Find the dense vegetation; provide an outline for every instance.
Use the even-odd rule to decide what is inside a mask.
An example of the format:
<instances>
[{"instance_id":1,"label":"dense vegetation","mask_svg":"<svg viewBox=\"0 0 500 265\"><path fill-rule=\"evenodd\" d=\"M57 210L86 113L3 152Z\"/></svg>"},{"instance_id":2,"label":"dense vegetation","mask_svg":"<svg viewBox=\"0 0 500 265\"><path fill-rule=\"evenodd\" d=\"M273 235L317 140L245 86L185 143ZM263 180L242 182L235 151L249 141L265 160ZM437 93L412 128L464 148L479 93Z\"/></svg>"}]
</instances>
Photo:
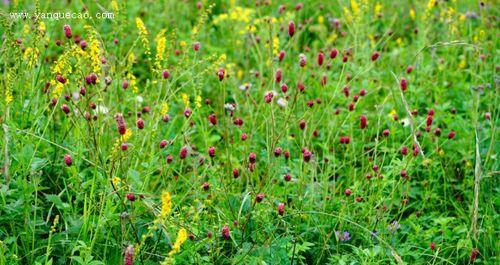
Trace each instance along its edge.
<instances>
[{"instance_id":1,"label":"dense vegetation","mask_svg":"<svg viewBox=\"0 0 500 265\"><path fill-rule=\"evenodd\" d=\"M498 5L493 1L454 0L404 1L373 0L305 1L138 1L9 1L1 3L0 90L1 155L0 204L0 264L425 264L499 264L499 238L498 123L499 44Z\"/></svg>"}]
</instances>

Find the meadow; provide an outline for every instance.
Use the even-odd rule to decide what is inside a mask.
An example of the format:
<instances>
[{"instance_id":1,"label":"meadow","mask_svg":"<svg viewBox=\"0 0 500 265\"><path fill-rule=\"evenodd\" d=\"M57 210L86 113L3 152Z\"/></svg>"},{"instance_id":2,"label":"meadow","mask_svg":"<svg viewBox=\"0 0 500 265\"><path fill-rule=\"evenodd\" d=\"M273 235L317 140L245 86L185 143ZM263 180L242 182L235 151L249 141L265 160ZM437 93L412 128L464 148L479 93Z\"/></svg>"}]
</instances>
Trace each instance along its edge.
<instances>
[{"instance_id":1,"label":"meadow","mask_svg":"<svg viewBox=\"0 0 500 265\"><path fill-rule=\"evenodd\" d=\"M44 1L5 0L0 3L0 152L0 264L126 264L500 264L499 172L498 155L499 79L499 6L497 1L454 0L397 1L383 0L288 1L282 0L228 1L214 0Z\"/></svg>"}]
</instances>

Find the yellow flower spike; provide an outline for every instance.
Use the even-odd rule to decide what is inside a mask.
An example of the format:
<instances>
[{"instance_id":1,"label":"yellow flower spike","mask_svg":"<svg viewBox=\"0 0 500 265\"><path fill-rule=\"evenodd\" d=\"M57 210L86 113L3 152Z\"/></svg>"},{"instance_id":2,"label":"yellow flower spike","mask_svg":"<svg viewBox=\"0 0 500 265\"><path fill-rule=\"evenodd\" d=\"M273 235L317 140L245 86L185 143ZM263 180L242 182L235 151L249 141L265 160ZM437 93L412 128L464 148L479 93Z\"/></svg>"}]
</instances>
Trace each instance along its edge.
<instances>
[{"instance_id":1,"label":"yellow flower spike","mask_svg":"<svg viewBox=\"0 0 500 265\"><path fill-rule=\"evenodd\" d=\"M411 19L414 20L415 20L415 10L412 8L410 8L409 14Z\"/></svg>"},{"instance_id":2,"label":"yellow flower spike","mask_svg":"<svg viewBox=\"0 0 500 265\"><path fill-rule=\"evenodd\" d=\"M178 232L176 240L173 246L171 251L169 253L169 257L172 257L174 254L179 253L182 245L187 239L188 237L188 233L186 229L182 228L178 231Z\"/></svg>"},{"instance_id":3,"label":"yellow flower spike","mask_svg":"<svg viewBox=\"0 0 500 265\"><path fill-rule=\"evenodd\" d=\"M42 21L41 21L38 27L38 29L42 35L44 35L46 31L46 26L44 22Z\"/></svg>"},{"instance_id":4,"label":"yellow flower spike","mask_svg":"<svg viewBox=\"0 0 500 265\"><path fill-rule=\"evenodd\" d=\"M112 0L111 2L111 6L114 12L117 13L119 12L119 6L116 0Z\"/></svg>"},{"instance_id":5,"label":"yellow flower spike","mask_svg":"<svg viewBox=\"0 0 500 265\"><path fill-rule=\"evenodd\" d=\"M318 24L323 24L325 20L323 16L319 16L317 20L318 22Z\"/></svg>"},{"instance_id":6,"label":"yellow flower spike","mask_svg":"<svg viewBox=\"0 0 500 265\"><path fill-rule=\"evenodd\" d=\"M196 96L195 101L195 105L197 108L201 108L202 104L201 105L202 100L201 96L197 95L199 96Z\"/></svg>"},{"instance_id":7,"label":"yellow flower spike","mask_svg":"<svg viewBox=\"0 0 500 265\"><path fill-rule=\"evenodd\" d=\"M139 35L143 44L144 48L146 49L145 54L149 54L148 55L151 53L150 50L148 37L149 33L144 23L141 18L137 17L136 20L136 27L137 27L139 31Z\"/></svg>"},{"instance_id":8,"label":"yellow flower spike","mask_svg":"<svg viewBox=\"0 0 500 265\"><path fill-rule=\"evenodd\" d=\"M181 99L183 102L186 108L189 107L190 103L190 101L189 96L185 93L181 93Z\"/></svg>"},{"instance_id":9,"label":"yellow flower spike","mask_svg":"<svg viewBox=\"0 0 500 265\"><path fill-rule=\"evenodd\" d=\"M169 109L168 103L167 102L163 102L161 106L161 110L160 112L162 116L166 115L168 113Z\"/></svg>"},{"instance_id":10,"label":"yellow flower spike","mask_svg":"<svg viewBox=\"0 0 500 265\"><path fill-rule=\"evenodd\" d=\"M353 13L354 17L357 17L358 16L360 12L360 8L358 2L357 4L356 0L352 0L350 1L351 5L351 9Z\"/></svg>"},{"instance_id":11,"label":"yellow flower spike","mask_svg":"<svg viewBox=\"0 0 500 265\"><path fill-rule=\"evenodd\" d=\"M161 200L162 204L161 209L161 218L165 218L170 214L172 207L171 195L169 192L165 191L162 193Z\"/></svg>"},{"instance_id":12,"label":"yellow flower spike","mask_svg":"<svg viewBox=\"0 0 500 265\"><path fill-rule=\"evenodd\" d=\"M378 16L379 12L380 14L382 10L382 4L381 4L378 2L377 2L374 8L374 15L377 16Z\"/></svg>"},{"instance_id":13,"label":"yellow flower spike","mask_svg":"<svg viewBox=\"0 0 500 265\"><path fill-rule=\"evenodd\" d=\"M167 42L165 35L166 30L164 29L157 34L155 38L156 48L155 65L158 71L162 69L162 63L164 59L164 56L166 48L166 40Z\"/></svg>"}]
</instances>

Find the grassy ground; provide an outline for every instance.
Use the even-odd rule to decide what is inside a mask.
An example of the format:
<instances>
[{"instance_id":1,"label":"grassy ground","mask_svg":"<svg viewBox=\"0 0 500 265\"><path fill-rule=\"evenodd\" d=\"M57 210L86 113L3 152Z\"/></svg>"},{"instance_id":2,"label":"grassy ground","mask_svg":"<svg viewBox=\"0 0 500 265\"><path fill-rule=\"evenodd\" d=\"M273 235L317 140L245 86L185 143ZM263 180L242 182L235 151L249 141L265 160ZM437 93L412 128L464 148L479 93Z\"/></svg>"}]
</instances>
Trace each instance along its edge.
<instances>
[{"instance_id":1,"label":"grassy ground","mask_svg":"<svg viewBox=\"0 0 500 265\"><path fill-rule=\"evenodd\" d=\"M0 264L445 264L499 264L498 131L498 5L493 1L452 0L408 1L367 0L311 1L200 1L37 1L5 1L1 4L0 89L1 156L0 203Z\"/></svg>"}]
</instances>

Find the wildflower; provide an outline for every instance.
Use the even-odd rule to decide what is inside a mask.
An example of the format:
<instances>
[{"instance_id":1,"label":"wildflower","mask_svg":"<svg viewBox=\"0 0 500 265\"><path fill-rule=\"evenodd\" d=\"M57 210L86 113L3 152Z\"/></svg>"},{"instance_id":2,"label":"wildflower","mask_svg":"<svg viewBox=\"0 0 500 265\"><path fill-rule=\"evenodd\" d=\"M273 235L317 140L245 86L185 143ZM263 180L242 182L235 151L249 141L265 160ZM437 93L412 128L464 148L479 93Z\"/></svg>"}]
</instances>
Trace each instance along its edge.
<instances>
[{"instance_id":1,"label":"wildflower","mask_svg":"<svg viewBox=\"0 0 500 265\"><path fill-rule=\"evenodd\" d=\"M69 154L65 154L64 157L64 161L67 166L71 166L72 164L72 159L70 155Z\"/></svg>"},{"instance_id":2,"label":"wildflower","mask_svg":"<svg viewBox=\"0 0 500 265\"><path fill-rule=\"evenodd\" d=\"M191 111L189 107L187 107L184 111L184 116L187 118L189 118L191 114Z\"/></svg>"},{"instance_id":3,"label":"wildflower","mask_svg":"<svg viewBox=\"0 0 500 265\"><path fill-rule=\"evenodd\" d=\"M330 59L335 59L338 54L338 50L335 48L333 48L330 53L329 55Z\"/></svg>"},{"instance_id":4,"label":"wildflower","mask_svg":"<svg viewBox=\"0 0 500 265\"><path fill-rule=\"evenodd\" d=\"M288 103L286 99L282 98L279 98L276 102L278 105L279 106L283 108L285 108L286 107Z\"/></svg>"},{"instance_id":5,"label":"wildflower","mask_svg":"<svg viewBox=\"0 0 500 265\"><path fill-rule=\"evenodd\" d=\"M261 203L265 196L263 193L258 193L260 194L257 194L256 198L256 202Z\"/></svg>"},{"instance_id":6,"label":"wildflower","mask_svg":"<svg viewBox=\"0 0 500 265\"><path fill-rule=\"evenodd\" d=\"M400 175L401 177L406 179L407 177L407 171L403 169L402 171L401 169Z\"/></svg>"},{"instance_id":7,"label":"wildflower","mask_svg":"<svg viewBox=\"0 0 500 265\"><path fill-rule=\"evenodd\" d=\"M306 121L302 119L303 120L300 120L299 124L299 128L302 130L304 130L306 126Z\"/></svg>"},{"instance_id":8,"label":"wildflower","mask_svg":"<svg viewBox=\"0 0 500 265\"><path fill-rule=\"evenodd\" d=\"M292 21L290 21L288 27L288 33L290 37L294 37L293 36L295 33L295 23Z\"/></svg>"},{"instance_id":9,"label":"wildflower","mask_svg":"<svg viewBox=\"0 0 500 265\"><path fill-rule=\"evenodd\" d=\"M219 80L220 81L222 81L224 79L225 75L225 70L222 68L220 68L217 73Z\"/></svg>"},{"instance_id":10,"label":"wildflower","mask_svg":"<svg viewBox=\"0 0 500 265\"><path fill-rule=\"evenodd\" d=\"M163 149L168 143L166 140L161 140L159 145L161 149L162 148Z\"/></svg>"},{"instance_id":11,"label":"wildflower","mask_svg":"<svg viewBox=\"0 0 500 265\"><path fill-rule=\"evenodd\" d=\"M344 137L340 137L340 143L343 144L349 144L350 142L350 137L348 136L342 136Z\"/></svg>"},{"instance_id":12,"label":"wildflower","mask_svg":"<svg viewBox=\"0 0 500 265\"><path fill-rule=\"evenodd\" d=\"M61 109L65 114L69 114L70 112L70 107L69 109L68 105L64 104L62 104Z\"/></svg>"},{"instance_id":13,"label":"wildflower","mask_svg":"<svg viewBox=\"0 0 500 265\"><path fill-rule=\"evenodd\" d=\"M178 232L177 236L176 241L175 241L171 251L169 253L170 258L172 256L175 254L180 252L180 249L183 243L187 240L188 236L187 230L183 228L181 228Z\"/></svg>"},{"instance_id":14,"label":"wildflower","mask_svg":"<svg viewBox=\"0 0 500 265\"><path fill-rule=\"evenodd\" d=\"M413 71L413 66L411 65L409 65L406 70L406 73L409 74Z\"/></svg>"},{"instance_id":15,"label":"wildflower","mask_svg":"<svg viewBox=\"0 0 500 265\"><path fill-rule=\"evenodd\" d=\"M164 191L161 196L161 200L162 204L161 209L161 218L165 218L166 217L170 214L172 207L171 195L169 192L165 191Z\"/></svg>"},{"instance_id":16,"label":"wildflower","mask_svg":"<svg viewBox=\"0 0 500 265\"><path fill-rule=\"evenodd\" d=\"M126 249L124 253L124 265L133 265L134 251L134 247L131 245L129 245Z\"/></svg>"},{"instance_id":17,"label":"wildflower","mask_svg":"<svg viewBox=\"0 0 500 265\"><path fill-rule=\"evenodd\" d=\"M350 196L351 194L351 189L346 189L344 192L345 196Z\"/></svg>"},{"instance_id":18,"label":"wildflower","mask_svg":"<svg viewBox=\"0 0 500 265\"><path fill-rule=\"evenodd\" d=\"M288 91L288 86L286 84L282 84L281 86L281 90L284 94L285 93Z\"/></svg>"},{"instance_id":19,"label":"wildflower","mask_svg":"<svg viewBox=\"0 0 500 265\"><path fill-rule=\"evenodd\" d=\"M266 103L270 103L272 100L274 96L274 94L271 90L271 92L267 92L265 95L265 101Z\"/></svg>"},{"instance_id":20,"label":"wildflower","mask_svg":"<svg viewBox=\"0 0 500 265\"><path fill-rule=\"evenodd\" d=\"M280 83L282 79L282 71L281 69L277 69L276 73L275 74L275 79L276 83Z\"/></svg>"},{"instance_id":21,"label":"wildflower","mask_svg":"<svg viewBox=\"0 0 500 265\"><path fill-rule=\"evenodd\" d=\"M256 154L254 153L250 153L249 157L249 161L252 165L253 164L256 162Z\"/></svg>"},{"instance_id":22,"label":"wildflower","mask_svg":"<svg viewBox=\"0 0 500 265\"><path fill-rule=\"evenodd\" d=\"M471 253L470 258L469 257L470 262L474 262L476 258L479 253L478 249L476 248L474 248Z\"/></svg>"},{"instance_id":23,"label":"wildflower","mask_svg":"<svg viewBox=\"0 0 500 265\"><path fill-rule=\"evenodd\" d=\"M184 146L184 147L181 148L180 153L179 155L181 159L185 159L187 156L188 152L188 148Z\"/></svg>"},{"instance_id":24,"label":"wildflower","mask_svg":"<svg viewBox=\"0 0 500 265\"><path fill-rule=\"evenodd\" d=\"M312 153L308 150L306 150L308 149L304 150L303 154L303 158L305 162L309 162L312 156Z\"/></svg>"},{"instance_id":25,"label":"wildflower","mask_svg":"<svg viewBox=\"0 0 500 265\"><path fill-rule=\"evenodd\" d=\"M241 118L238 118L234 119L233 123L237 126L242 126L244 122L243 121Z\"/></svg>"},{"instance_id":26,"label":"wildflower","mask_svg":"<svg viewBox=\"0 0 500 265\"><path fill-rule=\"evenodd\" d=\"M209 147L208 152L209 156L211 157L215 157L215 147L211 146L213 147Z\"/></svg>"},{"instance_id":27,"label":"wildflower","mask_svg":"<svg viewBox=\"0 0 500 265\"><path fill-rule=\"evenodd\" d=\"M162 30L157 34L155 38L156 46L155 65L158 70L160 69L163 61L166 48L166 38L164 35L166 31L165 29L163 30Z\"/></svg>"},{"instance_id":28,"label":"wildflower","mask_svg":"<svg viewBox=\"0 0 500 265\"><path fill-rule=\"evenodd\" d=\"M360 118L360 127L361 129L365 129L367 125L367 120L365 115L362 115Z\"/></svg>"},{"instance_id":29,"label":"wildflower","mask_svg":"<svg viewBox=\"0 0 500 265\"><path fill-rule=\"evenodd\" d=\"M282 151L281 147L277 147L274 151L274 153L275 157L279 157L281 155Z\"/></svg>"},{"instance_id":30,"label":"wildflower","mask_svg":"<svg viewBox=\"0 0 500 265\"><path fill-rule=\"evenodd\" d=\"M200 42L195 42L193 45L193 50L195 51L199 51L199 50L201 46Z\"/></svg>"},{"instance_id":31,"label":"wildflower","mask_svg":"<svg viewBox=\"0 0 500 265\"><path fill-rule=\"evenodd\" d=\"M348 231L340 232L342 231L336 231L336 235L338 239L342 242L349 241L351 239L350 234Z\"/></svg>"},{"instance_id":32,"label":"wildflower","mask_svg":"<svg viewBox=\"0 0 500 265\"><path fill-rule=\"evenodd\" d=\"M436 246L437 245L433 242L430 243L430 248L431 250L435 250Z\"/></svg>"},{"instance_id":33,"label":"wildflower","mask_svg":"<svg viewBox=\"0 0 500 265\"><path fill-rule=\"evenodd\" d=\"M222 228L221 233L223 239L225 240L229 240L230 238L230 231L228 226L226 225L225 224Z\"/></svg>"},{"instance_id":34,"label":"wildflower","mask_svg":"<svg viewBox=\"0 0 500 265\"><path fill-rule=\"evenodd\" d=\"M217 119L215 114L210 114L208 118L210 123L213 125L216 125L217 123Z\"/></svg>"},{"instance_id":35,"label":"wildflower","mask_svg":"<svg viewBox=\"0 0 500 265\"><path fill-rule=\"evenodd\" d=\"M234 168L232 172L233 172L233 176L235 179L239 177L239 170L236 168Z\"/></svg>"},{"instance_id":36,"label":"wildflower","mask_svg":"<svg viewBox=\"0 0 500 265\"><path fill-rule=\"evenodd\" d=\"M388 228L391 233L393 233L400 229L401 226L400 225L397 221L393 221L389 226L389 228Z\"/></svg>"},{"instance_id":37,"label":"wildflower","mask_svg":"<svg viewBox=\"0 0 500 265\"><path fill-rule=\"evenodd\" d=\"M285 174L284 176L284 180L288 182L291 181L291 177L292 178L290 174Z\"/></svg>"},{"instance_id":38,"label":"wildflower","mask_svg":"<svg viewBox=\"0 0 500 265\"><path fill-rule=\"evenodd\" d=\"M326 86L327 82L327 76L324 74L321 78L320 83L322 86Z\"/></svg>"},{"instance_id":39,"label":"wildflower","mask_svg":"<svg viewBox=\"0 0 500 265\"><path fill-rule=\"evenodd\" d=\"M297 86L300 92L303 92L305 90L305 86L299 79Z\"/></svg>"},{"instance_id":40,"label":"wildflower","mask_svg":"<svg viewBox=\"0 0 500 265\"><path fill-rule=\"evenodd\" d=\"M371 57L372 62L373 61L376 61L379 57L380 56L380 52L377 51L373 53Z\"/></svg>"},{"instance_id":41,"label":"wildflower","mask_svg":"<svg viewBox=\"0 0 500 265\"><path fill-rule=\"evenodd\" d=\"M285 50L284 52L283 50L279 52L278 58L279 62L283 61L283 60L285 56Z\"/></svg>"},{"instance_id":42,"label":"wildflower","mask_svg":"<svg viewBox=\"0 0 500 265\"><path fill-rule=\"evenodd\" d=\"M204 182L202 186L203 190L208 191L210 187L209 183L208 182Z\"/></svg>"},{"instance_id":43,"label":"wildflower","mask_svg":"<svg viewBox=\"0 0 500 265\"><path fill-rule=\"evenodd\" d=\"M400 86L401 90L406 91L406 90L408 86L407 80L405 78L401 78L400 82Z\"/></svg>"},{"instance_id":44,"label":"wildflower","mask_svg":"<svg viewBox=\"0 0 500 265\"><path fill-rule=\"evenodd\" d=\"M149 33L144 23L141 18L137 17L136 20L136 27L138 28L140 37L143 45L146 50L145 52L146 54L150 54L149 42L148 37Z\"/></svg>"},{"instance_id":45,"label":"wildflower","mask_svg":"<svg viewBox=\"0 0 500 265\"><path fill-rule=\"evenodd\" d=\"M389 129L385 129L384 131L383 129L383 136L387 137L387 135L388 137L390 133Z\"/></svg>"},{"instance_id":46,"label":"wildflower","mask_svg":"<svg viewBox=\"0 0 500 265\"><path fill-rule=\"evenodd\" d=\"M136 123L137 127L142 130L144 127L144 121L140 118L139 118Z\"/></svg>"},{"instance_id":47,"label":"wildflower","mask_svg":"<svg viewBox=\"0 0 500 265\"><path fill-rule=\"evenodd\" d=\"M136 198L134 194L132 193L127 193L126 196L127 200L128 200L132 202L136 200Z\"/></svg>"},{"instance_id":48,"label":"wildflower","mask_svg":"<svg viewBox=\"0 0 500 265\"><path fill-rule=\"evenodd\" d=\"M250 83L245 83L239 86L239 88L240 90L245 91L249 90L252 86L252 84Z\"/></svg>"},{"instance_id":49,"label":"wildflower","mask_svg":"<svg viewBox=\"0 0 500 265\"><path fill-rule=\"evenodd\" d=\"M90 85L92 84L93 85L97 84L97 80L98 78L96 74L94 73L90 73L92 74L87 75L85 78L86 83Z\"/></svg>"},{"instance_id":50,"label":"wildflower","mask_svg":"<svg viewBox=\"0 0 500 265\"><path fill-rule=\"evenodd\" d=\"M168 79L170 76L170 74L168 70L163 70L162 75L164 79Z\"/></svg>"},{"instance_id":51,"label":"wildflower","mask_svg":"<svg viewBox=\"0 0 500 265\"><path fill-rule=\"evenodd\" d=\"M299 57L299 63L300 67L305 67L306 65L307 59L306 61L306 56L304 54L300 54Z\"/></svg>"},{"instance_id":52,"label":"wildflower","mask_svg":"<svg viewBox=\"0 0 500 265\"><path fill-rule=\"evenodd\" d=\"M363 89L361 91L360 89L360 94L358 95L362 96L365 96L366 95L366 91L367 90Z\"/></svg>"},{"instance_id":53,"label":"wildflower","mask_svg":"<svg viewBox=\"0 0 500 265\"><path fill-rule=\"evenodd\" d=\"M318 54L317 61L319 66L322 66L324 61L324 54L325 53L321 52Z\"/></svg>"},{"instance_id":54,"label":"wildflower","mask_svg":"<svg viewBox=\"0 0 500 265\"><path fill-rule=\"evenodd\" d=\"M281 216L283 216L285 211L285 205L283 203L279 203L278 206L278 214Z\"/></svg>"},{"instance_id":55,"label":"wildflower","mask_svg":"<svg viewBox=\"0 0 500 265\"><path fill-rule=\"evenodd\" d=\"M72 33L71 28L70 26L66 24L67 25L64 25L63 29L66 37L69 39L72 37Z\"/></svg>"},{"instance_id":56,"label":"wildflower","mask_svg":"<svg viewBox=\"0 0 500 265\"><path fill-rule=\"evenodd\" d=\"M448 135L448 139L452 139L456 136L456 132L455 131L451 131Z\"/></svg>"}]
</instances>

